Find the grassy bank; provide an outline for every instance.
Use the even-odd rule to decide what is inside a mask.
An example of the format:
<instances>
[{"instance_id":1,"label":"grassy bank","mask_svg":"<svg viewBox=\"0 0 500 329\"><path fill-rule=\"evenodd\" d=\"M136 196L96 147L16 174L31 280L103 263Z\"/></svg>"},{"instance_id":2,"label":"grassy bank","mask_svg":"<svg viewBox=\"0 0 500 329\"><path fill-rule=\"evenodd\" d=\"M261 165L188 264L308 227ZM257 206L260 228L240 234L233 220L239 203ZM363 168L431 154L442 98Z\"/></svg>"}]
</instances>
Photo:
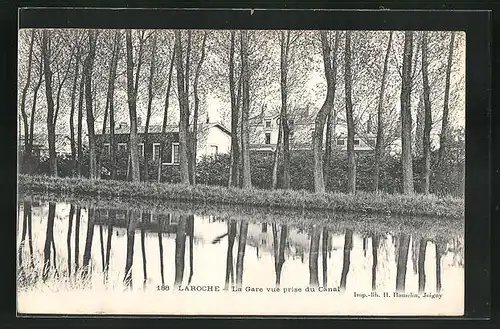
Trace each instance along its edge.
<instances>
[{"instance_id":1,"label":"grassy bank","mask_svg":"<svg viewBox=\"0 0 500 329\"><path fill-rule=\"evenodd\" d=\"M194 202L209 205L215 205L261 207L286 210L338 212L351 212L369 214L417 216L442 217L462 219L464 215L464 203L462 199L452 198L441 198L431 195L396 195L380 193L379 194L360 192L355 194L331 193L311 193L306 191L253 189L249 190L202 185L190 186L175 184L144 182L136 183L120 181L102 180L92 180L76 178L56 178L44 176L38 176L18 175L18 189L21 194L39 193L62 194L81 197L90 196L100 198L130 200L139 200Z\"/></svg>"}]
</instances>

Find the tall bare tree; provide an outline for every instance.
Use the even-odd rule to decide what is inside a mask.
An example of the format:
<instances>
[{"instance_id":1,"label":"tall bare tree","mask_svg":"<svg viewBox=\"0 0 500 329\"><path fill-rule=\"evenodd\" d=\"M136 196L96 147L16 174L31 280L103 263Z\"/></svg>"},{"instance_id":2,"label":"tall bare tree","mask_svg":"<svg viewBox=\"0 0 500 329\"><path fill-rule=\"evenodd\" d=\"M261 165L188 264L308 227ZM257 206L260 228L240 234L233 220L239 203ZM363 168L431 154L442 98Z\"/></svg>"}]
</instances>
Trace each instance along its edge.
<instances>
[{"instance_id":1,"label":"tall bare tree","mask_svg":"<svg viewBox=\"0 0 500 329\"><path fill-rule=\"evenodd\" d=\"M334 106L335 102L335 97L337 74L337 54L340 36L340 32L336 30L331 62L332 68L332 83L334 87L332 98L332 107L328 115L327 120L325 148L323 170L324 180L326 184L328 181L328 170L330 163L332 152L332 139L335 134L335 129L337 117L337 112Z\"/></svg>"},{"instance_id":2,"label":"tall bare tree","mask_svg":"<svg viewBox=\"0 0 500 329\"><path fill-rule=\"evenodd\" d=\"M84 62L84 81L85 97L86 117L89 147L89 158L90 164L89 171L90 179L99 179L100 173L97 169L97 159L94 122L93 98L92 91L92 74L96 50L97 31L93 30L88 30L87 34L88 36L88 42L89 50L86 58Z\"/></svg>"},{"instance_id":3,"label":"tall bare tree","mask_svg":"<svg viewBox=\"0 0 500 329\"><path fill-rule=\"evenodd\" d=\"M190 146L191 144L191 150L190 154L191 158L191 166L190 179L193 185L196 183L196 168L197 146L198 125L199 109L200 105L199 94L198 86L199 88L199 80L203 63L205 59L206 47L207 32L205 30L202 37L201 52L200 58L196 67L195 71L195 75L193 85L194 102L193 121L193 129L192 127Z\"/></svg>"},{"instance_id":4,"label":"tall bare tree","mask_svg":"<svg viewBox=\"0 0 500 329\"><path fill-rule=\"evenodd\" d=\"M189 75L188 70L189 56L187 56L186 71L184 71L182 41L182 35L181 31L177 30L174 32L175 38L176 72L177 74L177 86L180 112L179 123L179 141L180 143L179 148L180 168L181 182L188 185L190 183L189 170L189 158L188 154L189 142L189 110L188 87ZM188 40L188 49L190 44L190 40ZM188 33L190 37L190 32L188 32Z\"/></svg>"},{"instance_id":5,"label":"tall bare tree","mask_svg":"<svg viewBox=\"0 0 500 329\"><path fill-rule=\"evenodd\" d=\"M105 136L107 131L110 137L111 168L111 179L115 179L116 175L116 148L114 144L114 127L115 123L114 102L115 104L114 98L115 84L117 71L119 52L119 40L120 34L119 30L114 32L113 42L111 46L111 54L107 87L107 91L105 109L102 128L102 136ZM97 167L100 173L103 153L103 147L104 139L101 139L98 146ZM109 116L109 130L107 130L108 126L107 121Z\"/></svg>"},{"instance_id":6,"label":"tall bare tree","mask_svg":"<svg viewBox=\"0 0 500 329\"><path fill-rule=\"evenodd\" d=\"M349 193L355 193L356 189L356 162L354 150L354 123L353 116L352 91L352 83L351 60L351 37L352 31L346 31L345 48L345 72L344 76L345 86L346 118L347 124L347 147L348 169L348 184L347 188Z\"/></svg>"},{"instance_id":7,"label":"tall bare tree","mask_svg":"<svg viewBox=\"0 0 500 329\"><path fill-rule=\"evenodd\" d=\"M386 85L388 67L392 41L393 31L389 31L389 37L385 56L380 89L377 110L377 131L375 149L375 158L373 179L374 189L377 193L379 189L379 184L380 170L381 160L383 156L384 134L384 100Z\"/></svg>"},{"instance_id":8,"label":"tall bare tree","mask_svg":"<svg viewBox=\"0 0 500 329\"><path fill-rule=\"evenodd\" d=\"M333 75L331 61L331 54L330 43L328 39L328 33L325 31L321 31L320 35L322 50L324 69L327 85L327 92L325 100L316 117L315 122L315 126L312 143L313 143L314 163L314 181L315 191L320 193L325 192L325 184L323 174L323 133L327 117L333 105L334 95L333 93L334 87Z\"/></svg>"},{"instance_id":9,"label":"tall bare tree","mask_svg":"<svg viewBox=\"0 0 500 329\"><path fill-rule=\"evenodd\" d=\"M235 39L236 35L236 31L232 30L230 33L229 67L229 86L230 92L231 114L231 156L230 179L229 186L239 186L240 176L239 168L240 156L240 152L238 131L238 127L240 115L239 110L239 103L237 99L237 92L239 83L235 77L235 49L236 43Z\"/></svg>"},{"instance_id":10,"label":"tall bare tree","mask_svg":"<svg viewBox=\"0 0 500 329\"><path fill-rule=\"evenodd\" d=\"M161 181L162 165L163 153L164 155L166 144L166 129L168 121L169 100L171 88L172 79L172 75L174 63L176 56L175 51L175 47L172 50L172 55L170 59L167 84L165 95L164 106L164 112L162 125L160 151L160 160L158 163L158 170L157 181L159 182Z\"/></svg>"},{"instance_id":11,"label":"tall bare tree","mask_svg":"<svg viewBox=\"0 0 500 329\"><path fill-rule=\"evenodd\" d=\"M32 69L33 55L33 48L35 37L35 30L33 29L30 34L29 50L28 57L27 76L25 85L23 88L22 92L20 108L23 121L24 135L24 143L23 164L26 164L27 157L31 155L31 151L29 148L29 128L28 117L26 109L26 99L27 95L31 82Z\"/></svg>"},{"instance_id":12,"label":"tall bare tree","mask_svg":"<svg viewBox=\"0 0 500 329\"><path fill-rule=\"evenodd\" d=\"M146 118L144 129L144 165L143 180L148 181L149 179L149 164L148 166L149 153L148 155L149 149L145 146L149 145L149 129L152 111L152 105L155 95L154 85L155 77L157 69L157 60L156 56L157 50L157 42L158 36L156 31L152 31L151 50L150 61L149 66L148 89L148 98ZM161 157L159 160L160 164L162 162Z\"/></svg>"},{"instance_id":13,"label":"tall bare tree","mask_svg":"<svg viewBox=\"0 0 500 329\"><path fill-rule=\"evenodd\" d=\"M451 33L449 47L448 60L446 69L446 73L445 90L443 107L442 124L440 136L439 161L443 158L447 147L449 136L449 104L450 86L451 72L453 60L453 54L455 39L455 33L453 30Z\"/></svg>"},{"instance_id":14,"label":"tall bare tree","mask_svg":"<svg viewBox=\"0 0 500 329\"><path fill-rule=\"evenodd\" d=\"M50 58L51 54L50 39L51 32L47 30L42 30L42 45L41 54L43 62L45 81L45 90L47 105L47 129L48 135L49 157L49 169L50 175L57 177L57 158L55 146L55 128L56 122L55 109L53 97L52 78L53 74L50 67Z\"/></svg>"},{"instance_id":15,"label":"tall bare tree","mask_svg":"<svg viewBox=\"0 0 500 329\"><path fill-rule=\"evenodd\" d=\"M424 184L423 191L426 195L429 193L430 181L431 159L430 148L430 135L432 123L431 110L430 91L428 73L428 32L424 31L422 35L422 73L423 83L424 117L424 125L422 142L423 144L424 170Z\"/></svg>"},{"instance_id":16,"label":"tall bare tree","mask_svg":"<svg viewBox=\"0 0 500 329\"><path fill-rule=\"evenodd\" d=\"M139 31L139 47L136 65L134 63L132 36L132 32L129 28L126 33L127 81L127 90L130 125L129 150L131 163L132 181L136 182L140 181L140 174L139 161L138 146L137 123L137 111L136 107L138 86L143 57L145 36L145 31ZM135 80L134 79L134 66L137 66Z\"/></svg>"},{"instance_id":17,"label":"tall bare tree","mask_svg":"<svg viewBox=\"0 0 500 329\"><path fill-rule=\"evenodd\" d=\"M402 77L401 94L400 98L401 106L401 129L402 151L403 190L403 194L410 194L414 192L413 181L413 177L411 144L411 137L412 125L411 110L412 68L413 40L413 31L405 31L403 56Z\"/></svg>"},{"instance_id":18,"label":"tall bare tree","mask_svg":"<svg viewBox=\"0 0 500 329\"><path fill-rule=\"evenodd\" d=\"M252 186L250 168L249 135L249 123L250 101L250 90L249 92L250 77L248 57L249 57L248 50L248 31L240 31L241 51L241 70L242 106L242 113L241 118L242 132L241 130L242 138L241 152L242 158L242 188L246 189L250 189Z\"/></svg>"}]
</instances>

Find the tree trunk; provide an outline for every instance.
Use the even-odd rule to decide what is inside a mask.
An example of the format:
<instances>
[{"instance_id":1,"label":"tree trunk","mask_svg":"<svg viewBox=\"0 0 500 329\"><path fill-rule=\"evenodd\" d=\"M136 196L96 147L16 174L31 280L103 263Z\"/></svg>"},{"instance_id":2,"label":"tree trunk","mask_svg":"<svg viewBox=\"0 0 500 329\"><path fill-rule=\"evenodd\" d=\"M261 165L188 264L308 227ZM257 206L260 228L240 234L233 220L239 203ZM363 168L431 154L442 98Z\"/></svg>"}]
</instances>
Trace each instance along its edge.
<instances>
[{"instance_id":1,"label":"tree trunk","mask_svg":"<svg viewBox=\"0 0 500 329\"><path fill-rule=\"evenodd\" d=\"M67 252L68 277L71 277L72 263L71 239L72 225L75 209L75 207L72 203L70 206L69 219L68 224L67 239L66 244L67 242L67 248L68 254Z\"/></svg>"},{"instance_id":2,"label":"tree trunk","mask_svg":"<svg viewBox=\"0 0 500 329\"><path fill-rule=\"evenodd\" d=\"M125 271L124 280L124 285L131 288L133 284L132 279L132 269L133 263L134 253L135 233L139 216L138 210L132 209L134 210L128 210L127 240L126 255Z\"/></svg>"},{"instance_id":3,"label":"tree trunk","mask_svg":"<svg viewBox=\"0 0 500 329\"><path fill-rule=\"evenodd\" d=\"M331 58L331 51L327 33L326 31L321 31L320 33L322 49L324 69L327 85L327 91L326 98L315 119L315 128L312 140L314 159L314 180L315 192L321 193L325 192L325 184L323 174L323 133L326 120L328 115L331 111L331 106L332 108L334 94L333 94L335 86L334 85Z\"/></svg>"},{"instance_id":4,"label":"tree trunk","mask_svg":"<svg viewBox=\"0 0 500 329\"><path fill-rule=\"evenodd\" d=\"M416 117L416 123L414 143L414 154L418 157L423 157L423 145L424 125L425 115L424 110L425 112L424 105L424 95L423 90L420 93L419 100L417 104Z\"/></svg>"},{"instance_id":5,"label":"tree trunk","mask_svg":"<svg viewBox=\"0 0 500 329\"><path fill-rule=\"evenodd\" d=\"M45 87L47 106L47 130L48 136L49 158L49 172L51 176L57 177L57 158L55 146L55 128L56 122L54 121L55 115L53 95L52 86L52 77L53 73L51 72L50 65L49 43L50 41L49 31L43 29L42 34L42 49L41 53L43 60L44 71L45 81Z\"/></svg>"},{"instance_id":6,"label":"tree trunk","mask_svg":"<svg viewBox=\"0 0 500 329\"><path fill-rule=\"evenodd\" d=\"M177 289L182 285L185 263L184 265L185 255L186 231L186 219L184 215L180 215L179 214L180 218L177 225L177 229L175 241L175 269L174 288Z\"/></svg>"},{"instance_id":7,"label":"tree trunk","mask_svg":"<svg viewBox=\"0 0 500 329\"><path fill-rule=\"evenodd\" d=\"M141 241L141 253L142 257L143 273L143 285L144 289L146 288L147 278L148 278L147 273L147 259L145 243L145 233L144 228L141 228L140 235ZM144 214L142 214L141 219L144 224ZM146 213L146 216L149 216L149 213Z\"/></svg>"},{"instance_id":8,"label":"tree trunk","mask_svg":"<svg viewBox=\"0 0 500 329\"><path fill-rule=\"evenodd\" d=\"M113 59L108 89L109 111L110 127L109 131L110 137L110 144L111 176L112 180L116 179L116 173L117 169L116 158L115 131L115 121L114 100L114 96L116 76L119 55L120 55L121 40L120 39L121 35L119 31L116 30L114 38L114 46Z\"/></svg>"},{"instance_id":9,"label":"tree trunk","mask_svg":"<svg viewBox=\"0 0 500 329\"><path fill-rule=\"evenodd\" d=\"M134 83L134 66L133 55L132 34L131 30L127 30L126 35L127 70L127 93L130 123L129 148L129 155L130 153L132 180L134 182L140 182L139 156L138 151L137 118L136 104L138 83L142 61L143 45L143 33L141 36L139 43L139 53L137 61L137 69Z\"/></svg>"},{"instance_id":10,"label":"tree trunk","mask_svg":"<svg viewBox=\"0 0 500 329\"><path fill-rule=\"evenodd\" d=\"M320 229L316 225L312 225L312 229L310 246L309 261L309 266L310 278L309 285L312 287L318 287L319 285L318 267L319 245L321 234Z\"/></svg>"},{"instance_id":11,"label":"tree trunk","mask_svg":"<svg viewBox=\"0 0 500 329\"><path fill-rule=\"evenodd\" d=\"M82 270L82 275L87 276L89 272L91 257L93 241L94 228L95 218L95 209L93 208L88 209L87 232L85 243L83 259Z\"/></svg>"},{"instance_id":12,"label":"tree trunk","mask_svg":"<svg viewBox=\"0 0 500 329\"><path fill-rule=\"evenodd\" d=\"M89 41L89 52L85 61L84 67L85 85L85 96L88 133L89 149L89 158L90 164L89 173L90 179L98 179L101 173L97 171L96 146L95 140L94 121L92 89L92 73L96 49L96 42L97 36L95 31L89 29L88 33Z\"/></svg>"},{"instance_id":13,"label":"tree trunk","mask_svg":"<svg viewBox=\"0 0 500 329\"><path fill-rule=\"evenodd\" d=\"M399 245L397 249L397 262L396 285L396 292L404 292L405 288L405 284L407 265L408 254L410 238L407 234L402 233L399 240Z\"/></svg>"},{"instance_id":14,"label":"tree trunk","mask_svg":"<svg viewBox=\"0 0 500 329\"><path fill-rule=\"evenodd\" d=\"M280 125L282 129L283 139L283 178L282 187L285 189L290 189L290 131L288 119L287 106L288 91L287 84L289 63L290 31L286 31L286 37L284 31L280 31L281 54L280 59L280 75L281 97L281 102ZM279 150L279 146L277 144L277 151Z\"/></svg>"},{"instance_id":15,"label":"tree trunk","mask_svg":"<svg viewBox=\"0 0 500 329\"><path fill-rule=\"evenodd\" d=\"M432 121L431 113L430 90L428 76L428 61L427 57L428 53L428 32L424 30L422 38L422 69L423 85L424 111L424 123L423 140L424 172L424 185L423 190L424 194L429 194L430 180L431 163L430 144L430 136Z\"/></svg>"},{"instance_id":16,"label":"tree trunk","mask_svg":"<svg viewBox=\"0 0 500 329\"><path fill-rule=\"evenodd\" d=\"M376 291L377 283L377 275L378 255L378 250L380 242L380 238L377 234L373 233L371 238L372 242L372 260L373 258L372 265L372 291Z\"/></svg>"},{"instance_id":17,"label":"tree trunk","mask_svg":"<svg viewBox=\"0 0 500 329\"><path fill-rule=\"evenodd\" d=\"M189 103L187 91L187 81L189 77L188 75L185 79L184 73L181 35L181 31L178 30L174 32L175 34L175 47L176 61L177 83L179 106L180 111L179 122L179 150L181 183L184 184L189 185L190 182L189 177L188 139L189 113Z\"/></svg>"},{"instance_id":18,"label":"tree trunk","mask_svg":"<svg viewBox=\"0 0 500 329\"><path fill-rule=\"evenodd\" d=\"M351 96L352 90L351 60L351 31L346 31L345 56L345 72L344 76L345 82L345 95L346 109L347 131L347 147L348 169L348 180L347 189L349 193L356 193L356 162L354 150L354 131L353 108Z\"/></svg>"},{"instance_id":19,"label":"tree trunk","mask_svg":"<svg viewBox=\"0 0 500 329\"><path fill-rule=\"evenodd\" d=\"M279 122L278 133L278 137L276 146L273 159L272 176L272 180L271 185L272 189L276 189L277 186L278 170L280 160L281 148L283 134L283 130L282 121L280 118Z\"/></svg>"},{"instance_id":20,"label":"tree trunk","mask_svg":"<svg viewBox=\"0 0 500 329\"><path fill-rule=\"evenodd\" d=\"M71 150L72 170L74 175L76 170L77 152L77 148L75 138L74 118L76 106L76 96L78 84L79 71L80 61L80 53L78 50L75 64L75 68L73 80L73 84L71 94L71 98L70 125L70 140Z\"/></svg>"},{"instance_id":21,"label":"tree trunk","mask_svg":"<svg viewBox=\"0 0 500 329\"><path fill-rule=\"evenodd\" d=\"M28 150L29 154L32 154L33 146L34 133L35 115L37 100L38 92L42 82L43 76L43 68L42 61L40 61L39 78L37 83L34 88L33 95L33 99L31 111L30 121L30 125L28 141Z\"/></svg>"},{"instance_id":22,"label":"tree trunk","mask_svg":"<svg viewBox=\"0 0 500 329\"><path fill-rule=\"evenodd\" d=\"M79 244L80 228L81 210L80 206L76 206L75 231L75 274L78 272L79 268Z\"/></svg>"},{"instance_id":23,"label":"tree trunk","mask_svg":"<svg viewBox=\"0 0 500 329\"><path fill-rule=\"evenodd\" d=\"M328 255L327 250L328 246L329 232L327 227L326 226L323 228L322 237L322 248L321 246L322 253L322 257L323 283L323 287L326 288L328 283L328 270L327 265Z\"/></svg>"},{"instance_id":24,"label":"tree trunk","mask_svg":"<svg viewBox=\"0 0 500 329\"><path fill-rule=\"evenodd\" d=\"M231 112L231 156L230 179L229 186L239 186L239 161L240 155L238 131L239 117L240 115L239 110L239 106L236 93L237 93L237 84L235 80L235 67L234 69L235 61L234 57L235 47L235 37L236 31L231 30L229 61L229 86L230 90Z\"/></svg>"},{"instance_id":25,"label":"tree trunk","mask_svg":"<svg viewBox=\"0 0 500 329\"><path fill-rule=\"evenodd\" d=\"M237 224L235 220L228 220L228 246L226 260L226 270L225 283L224 290L228 290L229 289L229 285L230 279L234 278L233 277L233 251L236 234L237 228Z\"/></svg>"},{"instance_id":26,"label":"tree trunk","mask_svg":"<svg viewBox=\"0 0 500 329\"><path fill-rule=\"evenodd\" d=\"M350 265L350 256L351 250L353 246L353 231L350 229L346 229L344 245L343 254L343 265L341 274L340 289L343 293L345 291L346 287L347 276L349 271Z\"/></svg>"},{"instance_id":27,"label":"tree trunk","mask_svg":"<svg viewBox=\"0 0 500 329\"><path fill-rule=\"evenodd\" d=\"M203 36L201 48L201 55L195 71L195 75L193 87L194 101L193 126L191 141L191 179L190 178L192 185L196 184L196 173L197 143L198 127L199 105L199 98L198 87L200 74L201 70L205 57L205 47L207 35L207 31L203 32Z\"/></svg>"},{"instance_id":28,"label":"tree trunk","mask_svg":"<svg viewBox=\"0 0 500 329\"><path fill-rule=\"evenodd\" d=\"M157 182L161 182L162 162L164 155L166 144L166 129L168 121L168 116L169 100L172 78L173 67L174 63L176 54L175 53L175 47L172 52L172 55L169 67L168 79L165 97L164 108L164 114L163 118L161 136L160 152L158 166Z\"/></svg>"},{"instance_id":29,"label":"tree trunk","mask_svg":"<svg viewBox=\"0 0 500 329\"><path fill-rule=\"evenodd\" d=\"M412 145L411 140L412 125L411 110L411 87L412 83L411 78L411 72L413 41L413 31L405 31L402 74L402 81L400 101L401 101L401 128L402 150L403 194L412 194L414 191L413 182L412 153L411 149Z\"/></svg>"},{"instance_id":30,"label":"tree trunk","mask_svg":"<svg viewBox=\"0 0 500 329\"><path fill-rule=\"evenodd\" d=\"M426 247L427 243L426 239L422 238L420 240L419 252L418 261L418 292L421 293L425 291L426 278L425 269L425 265Z\"/></svg>"},{"instance_id":31,"label":"tree trunk","mask_svg":"<svg viewBox=\"0 0 500 329\"><path fill-rule=\"evenodd\" d=\"M83 117L83 108L84 86L84 78L83 74L80 81L79 92L78 110L77 121L77 151L76 172L78 177L81 177L82 173L83 151L82 139Z\"/></svg>"},{"instance_id":32,"label":"tree trunk","mask_svg":"<svg viewBox=\"0 0 500 329\"><path fill-rule=\"evenodd\" d=\"M42 276L43 281L47 280L50 269L50 252L52 243L54 238L53 236L54 222L56 206L55 202L49 202L49 207L47 224L46 237L44 247L44 260Z\"/></svg>"},{"instance_id":33,"label":"tree trunk","mask_svg":"<svg viewBox=\"0 0 500 329\"><path fill-rule=\"evenodd\" d=\"M242 285L243 272L244 268L244 260L246 243L247 239L248 227L248 222L245 221L240 223L240 229L238 243L237 259L236 266L236 287L241 289Z\"/></svg>"},{"instance_id":34,"label":"tree trunk","mask_svg":"<svg viewBox=\"0 0 500 329\"><path fill-rule=\"evenodd\" d=\"M392 41L393 31L389 31L389 38L386 51L381 81L381 85L379 95L377 110L377 130L375 150L375 158L373 178L373 188L376 193L379 189L379 182L381 161L384 154L384 127L385 124L384 119L384 100L387 77L387 73L390 53Z\"/></svg>"},{"instance_id":35,"label":"tree trunk","mask_svg":"<svg viewBox=\"0 0 500 329\"><path fill-rule=\"evenodd\" d=\"M249 84L250 82L248 56L248 31L240 31L241 35L241 60L242 74L241 78L242 96L242 132L242 162L243 166L242 171L242 189L248 189L252 188L250 167L249 136L249 129L250 95Z\"/></svg>"},{"instance_id":36,"label":"tree trunk","mask_svg":"<svg viewBox=\"0 0 500 329\"><path fill-rule=\"evenodd\" d=\"M150 69L149 73L148 86L148 100L146 118L144 130L144 163L143 180L148 182L149 178L149 157L147 145L149 145L149 128L152 110L152 104L155 94L153 89L154 87L154 83L156 67L156 60L157 38L157 32L153 31L152 47L151 54ZM159 161L161 164L161 157Z\"/></svg>"},{"instance_id":37,"label":"tree trunk","mask_svg":"<svg viewBox=\"0 0 500 329\"><path fill-rule=\"evenodd\" d=\"M28 62L26 83L22 91L21 101L20 108L23 121L24 135L24 146L23 161L23 165L25 165L29 156L31 156L31 151L29 148L29 127L28 118L26 110L26 98L29 87L31 83L32 60L33 56L33 47L35 36L35 31L34 28L31 33L29 48Z\"/></svg>"},{"instance_id":38,"label":"tree trunk","mask_svg":"<svg viewBox=\"0 0 500 329\"><path fill-rule=\"evenodd\" d=\"M451 74L453 55L455 34L452 30L450 39L448 59L446 71L445 90L444 95L444 99L442 121L442 126L440 136L439 161L441 161L445 154L448 142L448 134L449 107L450 81Z\"/></svg>"},{"instance_id":39,"label":"tree trunk","mask_svg":"<svg viewBox=\"0 0 500 329\"><path fill-rule=\"evenodd\" d=\"M330 112L328 114L327 119L325 151L324 157L323 168L324 181L327 186L329 181L328 173L330 165L332 150L332 140L335 136L335 128L337 116L337 112L334 106L335 92L335 88L333 88L332 95ZM338 45L340 37L340 32L336 30L335 34L335 38L332 61L332 83L334 87L336 86L337 64L337 55Z\"/></svg>"},{"instance_id":40,"label":"tree trunk","mask_svg":"<svg viewBox=\"0 0 500 329\"><path fill-rule=\"evenodd\" d=\"M163 246L163 239L161 230L162 226L161 224L160 226L160 228L157 234L158 234L159 252L160 264L160 268L161 282L162 286L165 286L164 265ZM161 223L161 219L159 219L160 223Z\"/></svg>"}]
</instances>

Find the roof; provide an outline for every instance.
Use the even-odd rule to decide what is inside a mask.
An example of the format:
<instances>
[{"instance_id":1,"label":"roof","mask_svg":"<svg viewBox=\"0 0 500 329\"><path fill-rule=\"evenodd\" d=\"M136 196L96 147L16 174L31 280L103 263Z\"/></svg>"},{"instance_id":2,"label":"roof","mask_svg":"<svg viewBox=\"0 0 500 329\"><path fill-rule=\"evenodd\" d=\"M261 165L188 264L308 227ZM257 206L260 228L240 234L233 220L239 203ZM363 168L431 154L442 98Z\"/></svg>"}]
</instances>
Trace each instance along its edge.
<instances>
[{"instance_id":1,"label":"roof","mask_svg":"<svg viewBox=\"0 0 500 329\"><path fill-rule=\"evenodd\" d=\"M210 123L208 124L200 124L198 129L207 129L212 127L216 127L221 130L225 133L230 135L230 131L220 123ZM121 134L130 134L130 126L127 124L123 124L116 127L114 132L116 135ZM149 125L148 133L152 134L157 133L162 133L162 125ZM166 132L174 133L179 131L179 125L177 124L166 125ZM145 127L142 125L137 127L137 133L144 133ZM102 130L99 130L95 135L102 135ZM109 133L109 127L106 128L106 133Z\"/></svg>"}]
</instances>

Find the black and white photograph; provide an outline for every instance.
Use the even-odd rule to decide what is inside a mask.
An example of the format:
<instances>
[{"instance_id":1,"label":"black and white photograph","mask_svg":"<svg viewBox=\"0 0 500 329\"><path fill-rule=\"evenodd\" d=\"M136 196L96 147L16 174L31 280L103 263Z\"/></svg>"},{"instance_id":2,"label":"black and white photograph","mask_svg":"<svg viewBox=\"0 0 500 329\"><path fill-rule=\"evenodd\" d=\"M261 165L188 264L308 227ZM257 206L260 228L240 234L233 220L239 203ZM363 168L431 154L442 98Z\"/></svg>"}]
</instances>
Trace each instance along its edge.
<instances>
[{"instance_id":1,"label":"black and white photograph","mask_svg":"<svg viewBox=\"0 0 500 329\"><path fill-rule=\"evenodd\" d=\"M16 268L17 310L21 314L138 315L269 315L464 316L465 284L465 192L466 32L457 30L284 30L20 28L18 35L17 128L18 180Z\"/></svg>"}]
</instances>

